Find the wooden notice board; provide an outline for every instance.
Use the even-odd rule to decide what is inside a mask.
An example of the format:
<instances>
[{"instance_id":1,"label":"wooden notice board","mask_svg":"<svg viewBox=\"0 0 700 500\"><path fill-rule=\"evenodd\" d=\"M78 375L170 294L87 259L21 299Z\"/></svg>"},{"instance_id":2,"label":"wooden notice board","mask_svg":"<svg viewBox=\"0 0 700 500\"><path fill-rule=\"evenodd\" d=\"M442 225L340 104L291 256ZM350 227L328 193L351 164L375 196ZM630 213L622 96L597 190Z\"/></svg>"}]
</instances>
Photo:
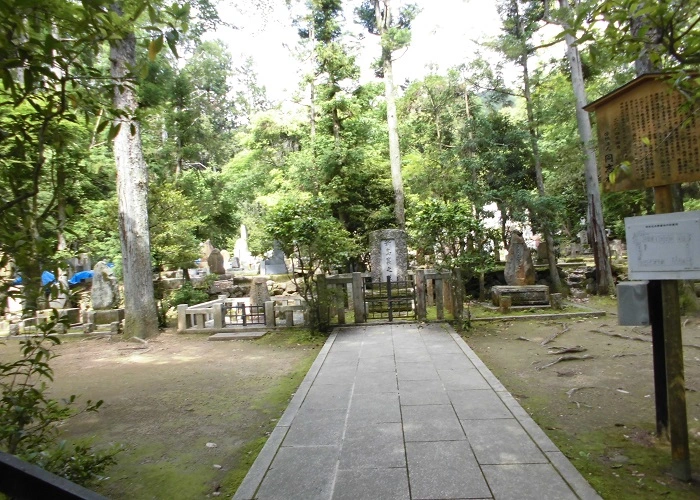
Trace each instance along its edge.
<instances>
[{"instance_id":1,"label":"wooden notice board","mask_svg":"<svg viewBox=\"0 0 700 500\"><path fill-rule=\"evenodd\" d=\"M585 107L585 111L594 111L597 119L599 150L598 164L601 184L604 192L640 189L700 180L700 120L694 118L691 112L683 107L685 98L663 79L665 75L647 73Z\"/></svg>"}]
</instances>

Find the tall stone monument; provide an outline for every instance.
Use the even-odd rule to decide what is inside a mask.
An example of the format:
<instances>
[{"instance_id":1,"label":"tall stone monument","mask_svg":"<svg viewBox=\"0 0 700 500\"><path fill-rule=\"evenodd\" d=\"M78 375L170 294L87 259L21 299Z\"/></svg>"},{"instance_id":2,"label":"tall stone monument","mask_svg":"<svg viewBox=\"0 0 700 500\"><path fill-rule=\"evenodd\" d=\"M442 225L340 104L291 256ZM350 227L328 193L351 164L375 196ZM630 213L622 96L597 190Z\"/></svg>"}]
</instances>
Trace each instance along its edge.
<instances>
[{"instance_id":1,"label":"tall stone monument","mask_svg":"<svg viewBox=\"0 0 700 500\"><path fill-rule=\"evenodd\" d=\"M536 280L536 274L530 251L525 242L521 234L514 232L512 234L504 272L505 279L507 284L513 286L518 286L533 285Z\"/></svg>"},{"instance_id":2,"label":"tall stone monument","mask_svg":"<svg viewBox=\"0 0 700 500\"><path fill-rule=\"evenodd\" d=\"M369 236L370 242L371 268L373 281L386 281L388 275L392 281L405 280L408 275L408 262L407 239L406 232L398 229L372 231Z\"/></svg>"},{"instance_id":3,"label":"tall stone monument","mask_svg":"<svg viewBox=\"0 0 700 500\"><path fill-rule=\"evenodd\" d=\"M120 297L118 283L116 278L112 270L105 262L101 261L94 266L93 273L91 295L92 308L96 310L111 309L116 308L119 304Z\"/></svg>"},{"instance_id":4,"label":"tall stone monument","mask_svg":"<svg viewBox=\"0 0 700 500\"><path fill-rule=\"evenodd\" d=\"M233 253L233 258L238 260L238 266L233 267L239 267L245 269L250 269L254 261L251 253L249 250L247 240L247 229L245 225L241 225L240 232L240 237L235 241Z\"/></svg>"},{"instance_id":5,"label":"tall stone monument","mask_svg":"<svg viewBox=\"0 0 700 500\"><path fill-rule=\"evenodd\" d=\"M218 249L214 248L210 253L207 259L207 263L209 267L209 272L212 274L222 275L225 274L224 259L221 253Z\"/></svg>"}]
</instances>

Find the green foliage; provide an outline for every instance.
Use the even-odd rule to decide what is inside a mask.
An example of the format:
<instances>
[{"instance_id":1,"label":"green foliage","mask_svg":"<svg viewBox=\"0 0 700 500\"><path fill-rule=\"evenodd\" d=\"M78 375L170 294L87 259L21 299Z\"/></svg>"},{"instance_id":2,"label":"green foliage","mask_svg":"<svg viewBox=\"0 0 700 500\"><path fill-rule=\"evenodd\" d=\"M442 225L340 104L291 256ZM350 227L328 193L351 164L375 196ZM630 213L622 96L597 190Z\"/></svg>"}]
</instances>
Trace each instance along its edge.
<instances>
[{"instance_id":1,"label":"green foliage","mask_svg":"<svg viewBox=\"0 0 700 500\"><path fill-rule=\"evenodd\" d=\"M285 253L295 261L295 282L301 289L305 299L311 310L311 329L324 331L329 325L324 313L328 305L328 297L323 296L323 290L318 289L317 271L324 273L342 266L359 253L359 249L351 236L338 220L333 217L329 206L323 199L317 198L305 197L303 198L284 198L265 214L265 229L271 241L278 241ZM300 275L301 283L297 282Z\"/></svg>"},{"instance_id":2,"label":"green foliage","mask_svg":"<svg viewBox=\"0 0 700 500\"><path fill-rule=\"evenodd\" d=\"M193 286L190 282L185 282L180 289L173 291L168 298L168 307L176 307L177 305L184 304L193 305L208 301L209 296L205 289Z\"/></svg>"},{"instance_id":3,"label":"green foliage","mask_svg":"<svg viewBox=\"0 0 700 500\"><path fill-rule=\"evenodd\" d=\"M51 348L61 342L52 332L59 320L55 311L51 320L39 327L43 335L20 341L21 356L18 360L0 363L0 385L2 392L0 403L0 449L72 481L85 485L99 478L106 468L115 463L116 448L105 452L93 450L86 442L71 445L59 440L61 423L81 412L96 412L102 404L101 400L94 403L88 400L81 409L76 409L76 396L72 395L66 400L60 401L47 397L49 387L47 383L53 381L53 371L49 363L55 355Z\"/></svg>"},{"instance_id":4,"label":"green foliage","mask_svg":"<svg viewBox=\"0 0 700 500\"><path fill-rule=\"evenodd\" d=\"M451 269L462 269L465 280L476 274L489 270L494 265L493 252L487 252L487 244L494 240L494 236L486 229L474 215L473 205L465 201L446 202L437 200L428 200L417 205L410 219L409 229L413 245L425 255L434 255L436 266Z\"/></svg>"}]
</instances>

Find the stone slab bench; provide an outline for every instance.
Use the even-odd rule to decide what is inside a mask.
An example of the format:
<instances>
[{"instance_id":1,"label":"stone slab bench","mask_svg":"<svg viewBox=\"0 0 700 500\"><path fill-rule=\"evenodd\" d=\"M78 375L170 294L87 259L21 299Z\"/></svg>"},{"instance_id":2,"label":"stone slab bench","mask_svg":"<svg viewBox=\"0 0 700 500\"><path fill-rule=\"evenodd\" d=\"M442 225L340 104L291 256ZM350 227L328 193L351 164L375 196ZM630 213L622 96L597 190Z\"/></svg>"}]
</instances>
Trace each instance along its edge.
<instances>
[{"instance_id":1,"label":"stone slab bench","mask_svg":"<svg viewBox=\"0 0 700 500\"><path fill-rule=\"evenodd\" d=\"M501 296L510 296L512 306L542 305L548 305L550 301L549 287L545 285L527 285L525 286L494 286L491 290L493 304L499 307Z\"/></svg>"}]
</instances>

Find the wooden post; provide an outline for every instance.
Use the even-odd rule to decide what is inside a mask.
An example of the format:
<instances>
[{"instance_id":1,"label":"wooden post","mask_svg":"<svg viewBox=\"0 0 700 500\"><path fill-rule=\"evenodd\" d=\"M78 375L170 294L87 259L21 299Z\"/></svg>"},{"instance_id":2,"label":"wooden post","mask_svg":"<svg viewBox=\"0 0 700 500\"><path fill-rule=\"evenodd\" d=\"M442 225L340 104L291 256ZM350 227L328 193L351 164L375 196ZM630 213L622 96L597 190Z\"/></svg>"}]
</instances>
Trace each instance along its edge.
<instances>
[{"instance_id":1,"label":"wooden post","mask_svg":"<svg viewBox=\"0 0 700 500\"><path fill-rule=\"evenodd\" d=\"M673 476L682 481L689 481L691 477L687 419L687 413L685 392L684 367L678 284L676 280L660 280L662 300L663 330L665 354L665 365L671 445L672 461L671 467ZM671 186L654 187L656 213L672 213L673 209Z\"/></svg>"},{"instance_id":2,"label":"wooden post","mask_svg":"<svg viewBox=\"0 0 700 500\"><path fill-rule=\"evenodd\" d=\"M319 315L319 325L323 331L330 323L330 312L331 304L329 297L326 275L322 274L316 275L317 283L317 298L318 304L317 304Z\"/></svg>"},{"instance_id":3,"label":"wooden post","mask_svg":"<svg viewBox=\"0 0 700 500\"><path fill-rule=\"evenodd\" d=\"M450 273L443 273L443 296L445 307L450 314L454 316L453 299L451 281L451 277Z\"/></svg>"},{"instance_id":4,"label":"wooden post","mask_svg":"<svg viewBox=\"0 0 700 500\"><path fill-rule=\"evenodd\" d=\"M427 292L426 301L426 306L434 306L435 304L434 288L435 280L432 278L426 280L426 285Z\"/></svg>"},{"instance_id":5,"label":"wooden post","mask_svg":"<svg viewBox=\"0 0 700 500\"><path fill-rule=\"evenodd\" d=\"M418 321L425 321L427 315L426 302L426 287L425 270L421 269L416 270L415 279L416 303L416 313Z\"/></svg>"},{"instance_id":6,"label":"wooden post","mask_svg":"<svg viewBox=\"0 0 700 500\"><path fill-rule=\"evenodd\" d=\"M453 318L460 322L463 320L464 298L464 286L461 274L461 269L457 268L453 270ZM458 325L461 329L462 325Z\"/></svg>"},{"instance_id":7,"label":"wooden post","mask_svg":"<svg viewBox=\"0 0 700 500\"><path fill-rule=\"evenodd\" d=\"M655 405L656 411L656 431L657 437L663 437L670 439L668 432L668 401L666 371L666 364L664 340L661 283L659 280L651 280L647 286L648 294L648 304L650 321L652 333Z\"/></svg>"},{"instance_id":8,"label":"wooden post","mask_svg":"<svg viewBox=\"0 0 700 500\"><path fill-rule=\"evenodd\" d=\"M435 280L435 293L437 316L437 320L444 320L444 299L443 295L444 279L444 275L439 275Z\"/></svg>"},{"instance_id":9,"label":"wooden post","mask_svg":"<svg viewBox=\"0 0 700 500\"><path fill-rule=\"evenodd\" d=\"M355 323L366 323L365 311L365 307L363 294L362 277L361 273L357 272L352 272L352 288L353 306L355 319Z\"/></svg>"},{"instance_id":10,"label":"wooden post","mask_svg":"<svg viewBox=\"0 0 700 500\"><path fill-rule=\"evenodd\" d=\"M345 315L345 288L346 288L344 284L340 284L335 287L335 291L337 294L336 300L337 308L338 324L346 324Z\"/></svg>"}]
</instances>

